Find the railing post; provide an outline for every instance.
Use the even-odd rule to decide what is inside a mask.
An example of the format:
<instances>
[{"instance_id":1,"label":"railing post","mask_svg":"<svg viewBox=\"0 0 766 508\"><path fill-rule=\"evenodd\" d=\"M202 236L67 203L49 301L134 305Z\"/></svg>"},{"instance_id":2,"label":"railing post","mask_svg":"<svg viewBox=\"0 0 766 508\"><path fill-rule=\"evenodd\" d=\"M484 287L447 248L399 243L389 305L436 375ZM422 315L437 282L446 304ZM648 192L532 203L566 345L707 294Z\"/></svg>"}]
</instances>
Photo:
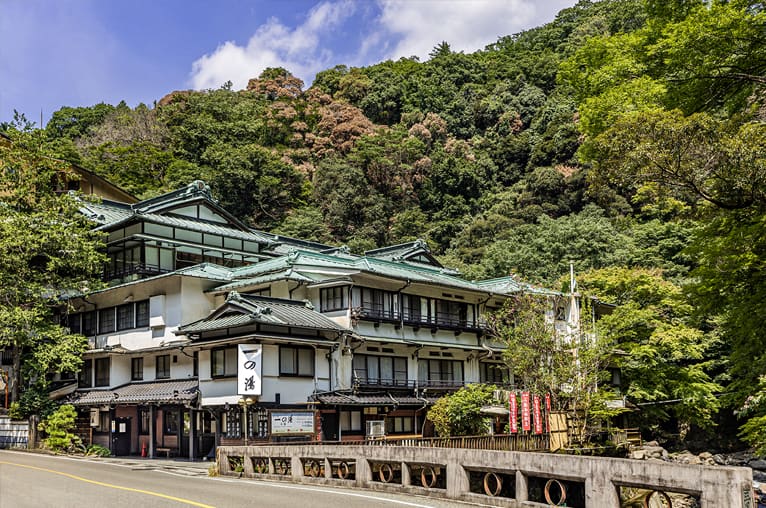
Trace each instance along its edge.
<instances>
[{"instance_id":1,"label":"railing post","mask_svg":"<svg viewBox=\"0 0 766 508\"><path fill-rule=\"evenodd\" d=\"M331 460L325 456L324 461L325 467L324 472L325 472L324 476L329 479L333 477L333 472Z\"/></svg>"},{"instance_id":2,"label":"railing post","mask_svg":"<svg viewBox=\"0 0 766 508\"><path fill-rule=\"evenodd\" d=\"M407 462L401 461L401 482L403 486L407 486L411 485L411 469Z\"/></svg>"},{"instance_id":3,"label":"railing post","mask_svg":"<svg viewBox=\"0 0 766 508\"><path fill-rule=\"evenodd\" d=\"M359 487L366 487L368 483L372 482L372 470L369 462L363 455L357 454L356 461L356 467L355 471L356 475L356 485Z\"/></svg>"},{"instance_id":4,"label":"railing post","mask_svg":"<svg viewBox=\"0 0 766 508\"><path fill-rule=\"evenodd\" d=\"M462 494L470 491L470 485L468 473L467 473L458 460L452 459L446 465L446 475L447 479L446 486L446 493L448 498L459 499Z\"/></svg>"},{"instance_id":5,"label":"railing post","mask_svg":"<svg viewBox=\"0 0 766 508\"><path fill-rule=\"evenodd\" d=\"M304 473L303 468L303 464L300 455L292 455L290 461L291 459L291 475L292 481L297 482L301 481Z\"/></svg>"},{"instance_id":6,"label":"railing post","mask_svg":"<svg viewBox=\"0 0 766 508\"><path fill-rule=\"evenodd\" d=\"M521 471L517 470L515 476L516 480L515 484L516 500L519 501L528 501L528 483L526 475Z\"/></svg>"}]
</instances>

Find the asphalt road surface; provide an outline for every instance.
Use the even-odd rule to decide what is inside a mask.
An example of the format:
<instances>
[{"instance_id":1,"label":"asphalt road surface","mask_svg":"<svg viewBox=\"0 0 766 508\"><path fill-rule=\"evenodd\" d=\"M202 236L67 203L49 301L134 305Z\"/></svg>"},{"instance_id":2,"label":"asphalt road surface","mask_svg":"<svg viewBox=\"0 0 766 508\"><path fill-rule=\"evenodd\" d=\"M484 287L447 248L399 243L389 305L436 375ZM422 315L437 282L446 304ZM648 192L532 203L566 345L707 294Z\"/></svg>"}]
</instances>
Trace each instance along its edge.
<instances>
[{"instance_id":1,"label":"asphalt road surface","mask_svg":"<svg viewBox=\"0 0 766 508\"><path fill-rule=\"evenodd\" d=\"M87 460L4 450L0 450L0 508L87 508L92 507L127 508L176 507L186 506L219 508L253 506L269 506L307 508L441 507L467 505L411 495L396 495L360 490L313 486L222 477L191 476L181 470L149 469L150 463Z\"/></svg>"}]
</instances>

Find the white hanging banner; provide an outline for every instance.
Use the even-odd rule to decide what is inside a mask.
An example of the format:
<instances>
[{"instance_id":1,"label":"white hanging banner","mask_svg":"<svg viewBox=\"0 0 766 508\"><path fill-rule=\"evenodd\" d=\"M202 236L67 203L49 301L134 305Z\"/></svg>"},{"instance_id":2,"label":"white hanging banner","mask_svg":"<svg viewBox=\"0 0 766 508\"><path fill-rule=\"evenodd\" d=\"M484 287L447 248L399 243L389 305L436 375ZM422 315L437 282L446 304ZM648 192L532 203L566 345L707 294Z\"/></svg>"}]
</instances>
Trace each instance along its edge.
<instances>
[{"instance_id":1,"label":"white hanging banner","mask_svg":"<svg viewBox=\"0 0 766 508\"><path fill-rule=\"evenodd\" d=\"M240 344L238 347L238 395L256 395L260 396L262 388L261 384L262 372L262 345L258 344Z\"/></svg>"}]
</instances>

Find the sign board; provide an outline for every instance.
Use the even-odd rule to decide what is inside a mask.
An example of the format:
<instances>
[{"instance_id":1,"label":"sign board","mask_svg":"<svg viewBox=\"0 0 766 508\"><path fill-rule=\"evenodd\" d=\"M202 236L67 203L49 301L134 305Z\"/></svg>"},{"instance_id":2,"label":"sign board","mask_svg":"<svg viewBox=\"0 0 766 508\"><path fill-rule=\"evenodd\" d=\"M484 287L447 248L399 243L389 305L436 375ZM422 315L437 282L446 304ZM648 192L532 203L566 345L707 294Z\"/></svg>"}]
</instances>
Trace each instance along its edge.
<instances>
[{"instance_id":1,"label":"sign board","mask_svg":"<svg viewBox=\"0 0 766 508\"><path fill-rule=\"evenodd\" d=\"M533 395L534 425L534 434L542 434L543 430L542 418L541 407L541 399L539 395Z\"/></svg>"},{"instance_id":2,"label":"sign board","mask_svg":"<svg viewBox=\"0 0 766 508\"><path fill-rule=\"evenodd\" d=\"M270 428L270 434L279 436L284 435L306 435L315 433L315 413L312 411L271 411L269 416Z\"/></svg>"},{"instance_id":3,"label":"sign board","mask_svg":"<svg viewBox=\"0 0 766 508\"><path fill-rule=\"evenodd\" d=\"M531 429L531 417L530 396L530 392L522 392L521 397L521 408L522 430L528 433Z\"/></svg>"},{"instance_id":4,"label":"sign board","mask_svg":"<svg viewBox=\"0 0 766 508\"><path fill-rule=\"evenodd\" d=\"M262 345L258 344L238 344L238 360L237 364L238 384L238 394L246 396L251 395L260 396L262 388L261 386L262 372Z\"/></svg>"},{"instance_id":5,"label":"sign board","mask_svg":"<svg viewBox=\"0 0 766 508\"><path fill-rule=\"evenodd\" d=\"M509 398L509 414L510 422L509 420L510 428L510 432L514 434L518 432L518 411L516 393L510 393Z\"/></svg>"}]
</instances>

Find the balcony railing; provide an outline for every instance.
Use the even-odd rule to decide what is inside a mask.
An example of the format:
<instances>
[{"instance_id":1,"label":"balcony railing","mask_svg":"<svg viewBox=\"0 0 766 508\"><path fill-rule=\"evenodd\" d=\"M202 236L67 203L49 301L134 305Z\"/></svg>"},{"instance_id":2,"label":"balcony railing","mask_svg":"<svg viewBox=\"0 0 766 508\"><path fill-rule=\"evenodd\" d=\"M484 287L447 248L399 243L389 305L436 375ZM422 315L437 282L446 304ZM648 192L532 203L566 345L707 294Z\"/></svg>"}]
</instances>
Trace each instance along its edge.
<instances>
[{"instance_id":1,"label":"balcony railing","mask_svg":"<svg viewBox=\"0 0 766 508\"><path fill-rule=\"evenodd\" d=\"M482 331L482 323L479 321L463 318L452 314L438 313L434 316L429 316L411 312L400 313L398 309L385 309L374 306L362 306L354 309L354 316L361 321L399 323L416 328L424 328L473 331Z\"/></svg>"},{"instance_id":2,"label":"balcony railing","mask_svg":"<svg viewBox=\"0 0 766 508\"><path fill-rule=\"evenodd\" d=\"M465 386L466 382L463 380L450 380L432 379L427 380L419 380L417 383L417 387L420 389L430 389L451 390L455 390Z\"/></svg>"},{"instance_id":3,"label":"balcony railing","mask_svg":"<svg viewBox=\"0 0 766 508\"><path fill-rule=\"evenodd\" d=\"M104 280L109 281L109 280L122 279L135 275L142 277L158 275L169 272L172 270L163 269L156 265L136 263L128 265L115 269L108 268L104 270Z\"/></svg>"},{"instance_id":4,"label":"balcony railing","mask_svg":"<svg viewBox=\"0 0 766 508\"><path fill-rule=\"evenodd\" d=\"M367 377L354 375L352 380L354 385L355 386L367 388L371 387L382 388L399 388L408 389L415 388L415 381L411 380L403 379L379 378L375 377Z\"/></svg>"}]
</instances>

